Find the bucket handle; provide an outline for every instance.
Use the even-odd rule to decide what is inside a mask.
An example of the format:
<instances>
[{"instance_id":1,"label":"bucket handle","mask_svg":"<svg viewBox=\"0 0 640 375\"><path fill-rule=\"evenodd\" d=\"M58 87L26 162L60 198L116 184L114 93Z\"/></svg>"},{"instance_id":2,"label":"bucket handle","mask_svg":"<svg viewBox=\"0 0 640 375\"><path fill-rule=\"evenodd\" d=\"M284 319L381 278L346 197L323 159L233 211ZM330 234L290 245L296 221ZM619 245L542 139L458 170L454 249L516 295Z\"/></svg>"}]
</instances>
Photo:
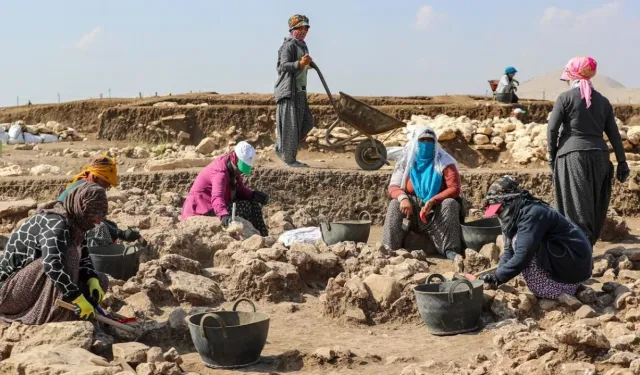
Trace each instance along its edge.
<instances>
[{"instance_id":1,"label":"bucket handle","mask_svg":"<svg viewBox=\"0 0 640 375\"><path fill-rule=\"evenodd\" d=\"M130 249L136 249L136 246L135 245L131 245L129 246L125 246L125 249L123 250L122 257L124 258L126 256Z\"/></svg>"},{"instance_id":2,"label":"bucket handle","mask_svg":"<svg viewBox=\"0 0 640 375\"><path fill-rule=\"evenodd\" d=\"M433 278L437 278L441 280L443 282L447 281L446 280L444 276L440 274L435 273L428 276L425 282L425 284L430 284Z\"/></svg>"},{"instance_id":3,"label":"bucket handle","mask_svg":"<svg viewBox=\"0 0 640 375\"><path fill-rule=\"evenodd\" d=\"M363 215L366 215L367 219L365 220L370 222L372 221L372 217L370 213L367 211L362 211L359 216L359 220L363 221Z\"/></svg>"},{"instance_id":4,"label":"bucket handle","mask_svg":"<svg viewBox=\"0 0 640 375\"><path fill-rule=\"evenodd\" d=\"M329 221L324 217L321 217L319 221L320 221L320 223L325 225L327 229L327 231L331 231L331 225Z\"/></svg>"},{"instance_id":5,"label":"bucket handle","mask_svg":"<svg viewBox=\"0 0 640 375\"><path fill-rule=\"evenodd\" d=\"M206 334L206 332L204 328L204 323L207 318L212 318L216 320L220 326L222 330L223 338L226 339L227 337L226 327L223 320L220 317L220 316L214 313L206 313L202 318L199 325L201 338L202 337L206 339L207 339Z\"/></svg>"},{"instance_id":6,"label":"bucket handle","mask_svg":"<svg viewBox=\"0 0 640 375\"><path fill-rule=\"evenodd\" d=\"M469 300L473 300L473 286L468 280L464 279L461 279L454 282L453 283L450 288L449 293L449 303L452 304L455 302L454 299L454 292L458 285L463 284L467 285L469 289Z\"/></svg>"},{"instance_id":7,"label":"bucket handle","mask_svg":"<svg viewBox=\"0 0 640 375\"><path fill-rule=\"evenodd\" d=\"M238 299L234 304L232 310L233 311L235 312L238 306L241 302L247 302L252 306L254 314L257 311L255 306L254 302L249 299L245 298L240 298L242 299Z\"/></svg>"}]
</instances>

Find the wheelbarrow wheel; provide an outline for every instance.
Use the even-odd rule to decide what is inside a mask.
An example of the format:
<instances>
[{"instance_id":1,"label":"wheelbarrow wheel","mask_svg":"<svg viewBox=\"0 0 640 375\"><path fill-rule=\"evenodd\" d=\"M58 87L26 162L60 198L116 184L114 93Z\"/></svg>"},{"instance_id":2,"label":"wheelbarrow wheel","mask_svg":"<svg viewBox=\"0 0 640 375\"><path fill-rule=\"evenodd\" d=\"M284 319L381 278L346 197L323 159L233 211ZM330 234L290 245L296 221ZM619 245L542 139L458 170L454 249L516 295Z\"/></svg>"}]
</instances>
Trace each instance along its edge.
<instances>
[{"instance_id":1,"label":"wheelbarrow wheel","mask_svg":"<svg viewBox=\"0 0 640 375\"><path fill-rule=\"evenodd\" d=\"M360 142L356 148L355 155L356 162L361 169L370 171L379 169L387 162L387 150L383 143L377 140L373 140L373 145L371 140L367 139Z\"/></svg>"}]
</instances>

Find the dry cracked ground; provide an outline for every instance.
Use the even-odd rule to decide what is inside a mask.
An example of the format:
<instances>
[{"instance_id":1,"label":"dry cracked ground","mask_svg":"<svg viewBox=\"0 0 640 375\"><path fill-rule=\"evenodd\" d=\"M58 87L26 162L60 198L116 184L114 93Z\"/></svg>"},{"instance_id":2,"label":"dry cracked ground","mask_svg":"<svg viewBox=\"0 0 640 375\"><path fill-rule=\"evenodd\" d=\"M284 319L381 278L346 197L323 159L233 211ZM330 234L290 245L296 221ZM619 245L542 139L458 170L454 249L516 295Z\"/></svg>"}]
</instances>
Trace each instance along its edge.
<instances>
[{"instance_id":1,"label":"dry cracked ground","mask_svg":"<svg viewBox=\"0 0 640 375\"><path fill-rule=\"evenodd\" d=\"M109 192L110 217L122 226L138 226L150 245L141 253L141 265L136 275L128 280L112 280L102 308L128 316L136 316L142 333L138 338L109 327L85 322L55 323L32 327L14 323L0 329L0 374L125 374L117 362L123 358L138 374L230 374L234 371L207 369L196 354L184 317L209 310L231 309L232 303L242 297L256 301L257 309L270 317L269 336L259 364L243 369L241 373L366 374L640 374L640 249L635 247L636 221L629 221L632 233L617 243L602 243L597 246L593 276L575 297L565 296L558 301L539 300L529 292L520 278L494 291L485 291L481 332L448 337L431 336L421 320L413 295L413 287L424 282L431 273L440 273L451 279L454 272L475 272L496 264L502 250L502 238L478 251L467 250L465 260L447 261L420 250L388 251L377 242L380 230L374 230L370 243L294 244L287 248L277 239L280 232L297 227L317 225L317 219L303 209L293 213L279 212L268 219L271 237L262 238L247 225L242 232L226 232L216 218L196 217L180 223L177 218L184 198L176 193L150 194L137 189ZM250 305L240 304L239 310L250 311Z\"/></svg>"}]
</instances>

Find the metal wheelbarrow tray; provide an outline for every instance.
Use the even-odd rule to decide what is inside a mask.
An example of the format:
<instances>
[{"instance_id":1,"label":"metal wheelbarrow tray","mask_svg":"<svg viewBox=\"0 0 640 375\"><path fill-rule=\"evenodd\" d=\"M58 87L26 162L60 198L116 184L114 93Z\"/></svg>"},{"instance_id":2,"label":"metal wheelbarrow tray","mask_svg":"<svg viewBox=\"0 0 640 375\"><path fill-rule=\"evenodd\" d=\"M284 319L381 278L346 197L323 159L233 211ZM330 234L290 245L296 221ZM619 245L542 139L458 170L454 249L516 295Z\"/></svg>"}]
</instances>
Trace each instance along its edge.
<instances>
[{"instance_id":1,"label":"metal wheelbarrow tray","mask_svg":"<svg viewBox=\"0 0 640 375\"><path fill-rule=\"evenodd\" d=\"M357 146L355 152L355 158L359 167L365 170L379 170L383 165L388 164L386 148L382 142L373 138L372 136L399 129L405 127L405 123L374 108L362 102L343 92L339 92L340 96L337 102L333 97L320 70L314 62L312 66L318 74L331 103L335 110L338 118L327 130L325 137L326 143L331 147L336 147L343 146L359 136L363 135L368 138L360 142ZM335 142L331 141L331 133L338 125L342 121L357 130L357 133L348 138Z\"/></svg>"}]
</instances>

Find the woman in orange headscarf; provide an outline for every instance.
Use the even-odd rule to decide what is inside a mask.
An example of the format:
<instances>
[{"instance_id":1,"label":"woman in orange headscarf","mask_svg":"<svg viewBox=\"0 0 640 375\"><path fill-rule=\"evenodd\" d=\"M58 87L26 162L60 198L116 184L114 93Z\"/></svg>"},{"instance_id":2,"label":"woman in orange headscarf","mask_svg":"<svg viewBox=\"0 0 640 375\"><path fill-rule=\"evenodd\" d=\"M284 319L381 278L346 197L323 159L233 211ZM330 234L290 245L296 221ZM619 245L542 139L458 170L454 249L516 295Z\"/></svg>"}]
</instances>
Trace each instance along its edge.
<instances>
[{"instance_id":1,"label":"woman in orange headscarf","mask_svg":"<svg viewBox=\"0 0 640 375\"><path fill-rule=\"evenodd\" d=\"M81 172L77 174L58 198L59 201L63 201L65 196L70 191L87 181L96 183L106 189L118 185L117 171L117 167L115 159L103 154L95 156L92 160L90 164L84 166Z\"/></svg>"},{"instance_id":2,"label":"woman in orange headscarf","mask_svg":"<svg viewBox=\"0 0 640 375\"><path fill-rule=\"evenodd\" d=\"M558 211L584 231L593 246L598 240L607 214L612 188L614 169L610 159L608 146L602 134L606 134L614 150L618 164L616 178L621 182L626 181L630 174L620 134L617 127L612 106L606 98L593 88L591 80L596 74L597 64L592 57L575 57L568 62L560 78L569 84L569 89L558 96L548 124L548 143L549 159L554 181L555 204Z\"/></svg>"},{"instance_id":3,"label":"woman in orange headscarf","mask_svg":"<svg viewBox=\"0 0 640 375\"><path fill-rule=\"evenodd\" d=\"M92 160L90 164L84 166L81 172L77 174L63 192L59 196L58 201L64 201L65 197L71 191L87 182L93 182L105 189L118 185L117 168L115 159L110 157L105 154L95 156ZM114 240L121 239L127 241L134 241L140 238L139 232L130 229L124 230L120 230L114 222L104 219L102 223L87 233L88 247L111 244Z\"/></svg>"}]
</instances>

